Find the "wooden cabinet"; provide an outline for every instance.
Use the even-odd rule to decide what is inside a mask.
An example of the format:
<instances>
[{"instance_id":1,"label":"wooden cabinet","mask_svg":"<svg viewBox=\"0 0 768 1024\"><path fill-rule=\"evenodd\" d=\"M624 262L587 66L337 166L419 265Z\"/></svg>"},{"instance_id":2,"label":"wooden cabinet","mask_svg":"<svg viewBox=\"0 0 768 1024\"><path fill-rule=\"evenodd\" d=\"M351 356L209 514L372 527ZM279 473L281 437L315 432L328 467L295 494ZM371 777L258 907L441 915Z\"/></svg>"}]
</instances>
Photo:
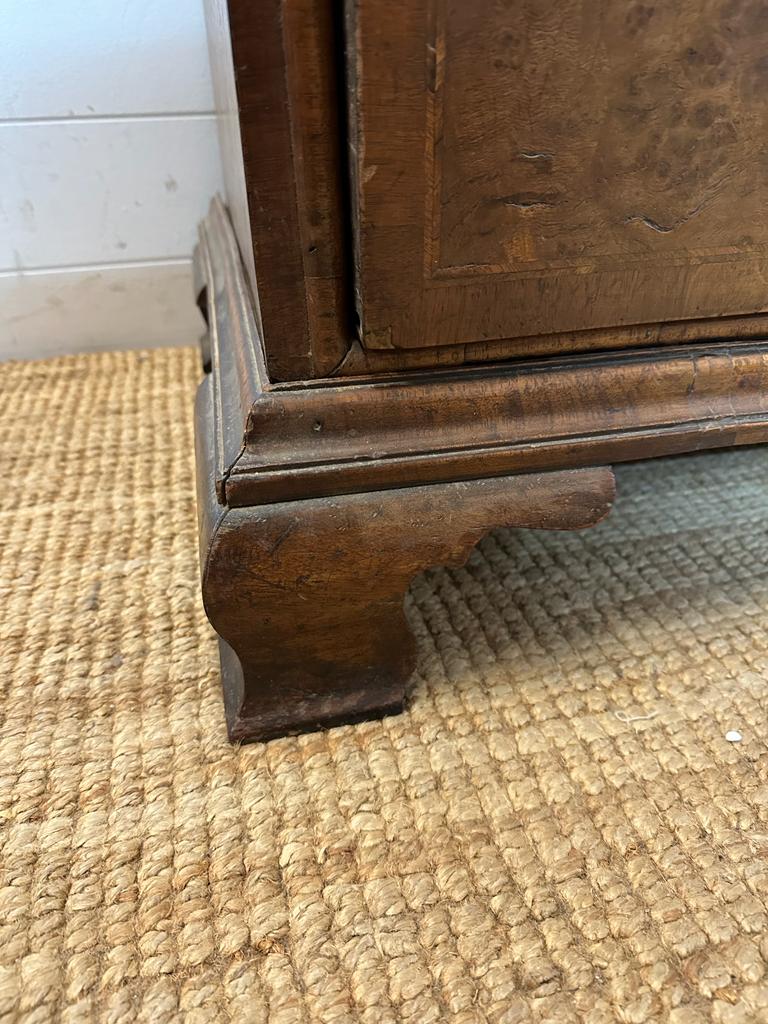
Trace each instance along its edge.
<instances>
[{"instance_id":1,"label":"wooden cabinet","mask_svg":"<svg viewBox=\"0 0 768 1024\"><path fill-rule=\"evenodd\" d=\"M199 301L209 324L210 369L197 398L203 597L221 638L230 734L243 740L398 708L415 655L402 611L402 595L413 573L431 564L461 560L481 533L498 524L577 529L599 520L611 505L613 461L768 439L768 157L768 19L761 4L725 0L682 0L665 6L604 0L474 0L208 0L208 20L225 166L226 207L217 200L202 228L197 260Z\"/></svg>"}]
</instances>

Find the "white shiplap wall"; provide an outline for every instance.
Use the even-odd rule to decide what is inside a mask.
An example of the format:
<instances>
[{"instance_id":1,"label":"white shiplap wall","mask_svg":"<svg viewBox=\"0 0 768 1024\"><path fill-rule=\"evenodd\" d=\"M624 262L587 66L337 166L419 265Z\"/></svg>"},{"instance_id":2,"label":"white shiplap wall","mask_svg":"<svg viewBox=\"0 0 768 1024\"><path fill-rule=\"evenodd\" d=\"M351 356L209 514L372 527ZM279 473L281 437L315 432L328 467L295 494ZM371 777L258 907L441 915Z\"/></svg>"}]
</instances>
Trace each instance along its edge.
<instances>
[{"instance_id":1,"label":"white shiplap wall","mask_svg":"<svg viewBox=\"0 0 768 1024\"><path fill-rule=\"evenodd\" d=\"M75 351L195 342L201 327L192 299L191 262L197 223L222 184L201 0L0 0L0 358L30 358Z\"/></svg>"}]
</instances>

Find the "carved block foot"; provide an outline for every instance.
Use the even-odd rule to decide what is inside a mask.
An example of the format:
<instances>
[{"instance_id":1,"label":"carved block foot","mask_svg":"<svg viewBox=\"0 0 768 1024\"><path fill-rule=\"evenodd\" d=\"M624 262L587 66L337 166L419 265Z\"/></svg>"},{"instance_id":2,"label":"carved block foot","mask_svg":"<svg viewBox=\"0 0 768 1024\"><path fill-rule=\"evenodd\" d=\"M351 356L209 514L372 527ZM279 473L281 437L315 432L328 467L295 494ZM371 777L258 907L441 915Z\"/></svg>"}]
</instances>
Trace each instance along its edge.
<instances>
[{"instance_id":1,"label":"carved block foot","mask_svg":"<svg viewBox=\"0 0 768 1024\"><path fill-rule=\"evenodd\" d=\"M206 612L222 640L222 662L229 736L234 740L259 740L401 710L407 681L415 665L416 649L402 607L409 581L427 566L463 564L475 542L493 527L501 525L570 530L593 525L607 514L613 499L614 483L611 469L597 468L444 483L235 508L217 505L211 482L201 479L203 593ZM211 463L203 451L198 461L202 471ZM205 444L204 431L199 429L198 444Z\"/></svg>"}]
</instances>

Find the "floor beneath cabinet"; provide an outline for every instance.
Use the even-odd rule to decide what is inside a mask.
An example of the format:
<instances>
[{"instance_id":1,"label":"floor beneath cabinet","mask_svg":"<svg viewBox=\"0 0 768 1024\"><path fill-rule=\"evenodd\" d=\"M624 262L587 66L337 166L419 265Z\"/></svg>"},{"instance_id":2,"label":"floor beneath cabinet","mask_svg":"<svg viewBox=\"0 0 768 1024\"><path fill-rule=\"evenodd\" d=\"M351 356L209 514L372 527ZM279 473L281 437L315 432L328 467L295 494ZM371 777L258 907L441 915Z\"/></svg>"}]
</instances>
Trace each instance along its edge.
<instances>
[{"instance_id":1,"label":"floor beneath cabinet","mask_svg":"<svg viewBox=\"0 0 768 1024\"><path fill-rule=\"evenodd\" d=\"M484 540L463 570L434 570L416 579L407 600L421 654L409 712L399 717L236 749L226 743L215 640L199 604L192 423L198 356L186 349L103 354L0 366L0 456L5 484L0 495L0 716L0 852L5 878L0 889L0 1006L15 1020L176 1021L313 1022L655 1020L677 1009L674 1021L764 1019L768 989L768 447L727 451L617 467L619 502L606 523L580 534L499 530Z\"/></svg>"}]
</instances>

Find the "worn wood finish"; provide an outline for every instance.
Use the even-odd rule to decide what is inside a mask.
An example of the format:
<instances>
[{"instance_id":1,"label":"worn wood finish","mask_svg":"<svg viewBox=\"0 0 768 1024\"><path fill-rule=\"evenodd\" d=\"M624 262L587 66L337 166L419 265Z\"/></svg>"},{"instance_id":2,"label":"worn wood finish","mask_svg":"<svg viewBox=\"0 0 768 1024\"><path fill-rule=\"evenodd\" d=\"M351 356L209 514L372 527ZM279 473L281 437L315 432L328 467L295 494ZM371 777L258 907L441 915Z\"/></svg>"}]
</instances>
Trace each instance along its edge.
<instances>
[{"instance_id":1,"label":"worn wood finish","mask_svg":"<svg viewBox=\"0 0 768 1024\"><path fill-rule=\"evenodd\" d=\"M433 0L346 0L352 196L344 191L343 129L336 114L342 58L333 0L210 0L214 52L235 68L222 88L230 206L248 270L244 270L226 210L217 200L200 232L195 288L208 319L196 419L204 606L220 636L228 723L232 739L260 739L398 709L415 656L401 602L412 575L432 564L461 564L474 542L495 525L577 529L600 520L612 501L612 462L768 439L768 228L762 215L765 160L760 142L768 119L764 50L768 26L760 5L718 0L651 6L612 0L462 4ZM350 328L351 233L355 240L362 345Z\"/></svg>"},{"instance_id":2,"label":"worn wood finish","mask_svg":"<svg viewBox=\"0 0 768 1024\"><path fill-rule=\"evenodd\" d=\"M734 340L765 340L768 335L768 322L763 314L732 317L638 325L523 337L483 342L412 349L363 349L359 342L352 345L348 354L335 370L334 377L351 377L414 370L447 368L539 357L561 357L589 352L618 351L648 347L681 345Z\"/></svg>"},{"instance_id":3,"label":"worn wood finish","mask_svg":"<svg viewBox=\"0 0 768 1024\"><path fill-rule=\"evenodd\" d=\"M249 0L206 0L206 11L228 201L256 300L256 318L271 378L277 381L328 376L346 354L354 334L350 281L346 259L346 172L340 138L338 85L343 66L334 0L263 0L257 6Z\"/></svg>"},{"instance_id":4,"label":"worn wood finish","mask_svg":"<svg viewBox=\"0 0 768 1024\"><path fill-rule=\"evenodd\" d=\"M543 363L442 377L309 391L273 392L257 401L251 411L247 439L239 460L228 469L224 486L228 503L237 505L427 482L608 463L768 440L768 347L732 345L710 350L686 350L662 355L646 352L624 359L577 358L554 369Z\"/></svg>"},{"instance_id":5,"label":"worn wood finish","mask_svg":"<svg viewBox=\"0 0 768 1024\"><path fill-rule=\"evenodd\" d=\"M613 474L605 468L463 482L274 504L255 508L222 508L211 487L213 419L209 382L205 380L199 396L197 418L204 606L223 642L222 659L229 735L232 740L255 740L400 710L406 683L415 665L415 647L403 610L403 597L413 575L434 564L462 565L473 545L493 526L504 525L551 529L575 529L593 525L607 514L614 497Z\"/></svg>"},{"instance_id":6,"label":"worn wood finish","mask_svg":"<svg viewBox=\"0 0 768 1024\"><path fill-rule=\"evenodd\" d=\"M718 0L650 5L599 0L526 0L518 4L460 4L436 0L347 0L351 77L351 157L354 171L359 305L365 348L387 350L462 344L514 337L763 312L768 308L768 224L765 219L765 156L761 142L768 127L765 49L768 25L761 5Z\"/></svg>"},{"instance_id":7,"label":"worn wood finish","mask_svg":"<svg viewBox=\"0 0 768 1024\"><path fill-rule=\"evenodd\" d=\"M599 34L598 59L580 62L573 32L551 37L551 21L572 26L585 5L579 0L552 8L537 0L510 11L483 3L454 9L437 0L408 1L409 20L398 19L398 3L382 12L380 0L348 0L355 201L348 196L345 128L338 114L344 96L340 8L330 0L269 0L256 8L246 0L206 0L228 202L256 302L256 320L270 378L277 382L488 362L493 360L766 335L762 310L765 272L755 210L760 205L758 139L765 99L755 93L761 26L759 15L710 0L706 16L721 12L725 46L718 50L717 30L689 3L641 17L641 8L627 8L626 25L616 4L590 5L583 31ZM528 109L534 117L523 127L544 140L556 129L567 134L559 161L516 148ZM358 223L364 326L364 347L356 341L350 220ZM556 103L570 105L569 82L582 73L592 84L579 99L580 132L569 132ZM468 264L470 273L433 263L443 235L465 262L480 247L483 261ZM622 197L648 198L649 215L621 223ZM561 202L528 202L535 189L546 184L568 194ZM703 207L681 225L675 219L676 206L702 194ZM671 61L670 48L683 46L686 26L695 38L680 60ZM611 152L614 144L622 151L607 172L595 153ZM669 320L668 296L677 304Z\"/></svg>"},{"instance_id":8,"label":"worn wood finish","mask_svg":"<svg viewBox=\"0 0 768 1024\"><path fill-rule=\"evenodd\" d=\"M576 356L556 361L546 359L461 370L361 379L356 383L332 380L296 385L269 386L259 365L253 316L229 224L220 205L214 204L200 244L201 276L206 277L221 451L216 473L221 499L238 506L440 481L605 464L657 455L768 440L768 343L732 342Z\"/></svg>"}]
</instances>

